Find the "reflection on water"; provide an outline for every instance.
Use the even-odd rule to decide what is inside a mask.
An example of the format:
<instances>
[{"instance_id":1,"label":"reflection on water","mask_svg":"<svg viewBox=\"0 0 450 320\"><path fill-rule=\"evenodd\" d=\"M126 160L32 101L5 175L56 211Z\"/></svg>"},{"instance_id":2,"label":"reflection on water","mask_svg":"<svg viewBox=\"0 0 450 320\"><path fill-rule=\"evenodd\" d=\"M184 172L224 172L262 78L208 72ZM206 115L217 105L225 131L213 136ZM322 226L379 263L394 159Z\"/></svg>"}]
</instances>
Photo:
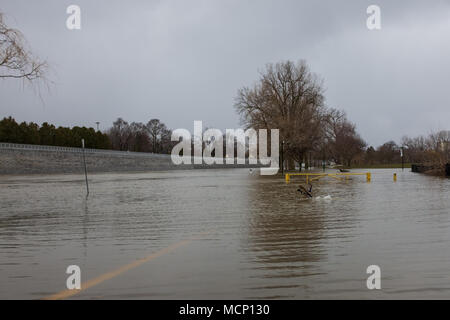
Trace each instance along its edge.
<instances>
[{"instance_id":1,"label":"reflection on water","mask_svg":"<svg viewBox=\"0 0 450 320\"><path fill-rule=\"evenodd\" d=\"M372 183L366 183L364 177L355 177L349 181L322 180L314 183L313 193L321 199L303 199L296 190L300 178L294 177L289 185L280 177L250 175L247 169L201 170L130 174L97 174L90 177L91 196L86 201L83 176L0 176L0 298L41 298L65 289L66 267L72 264L81 266L83 281L93 278L205 231L210 233L183 247L85 291L73 298L84 299L110 298L114 299L245 298L450 298L450 202L449 198L450 180L398 171L397 183L392 182L393 170L373 170ZM380 265L382 273L382 291L371 291L366 288L366 267L372 264Z\"/></svg>"},{"instance_id":2,"label":"reflection on water","mask_svg":"<svg viewBox=\"0 0 450 320\"><path fill-rule=\"evenodd\" d=\"M350 229L354 228L354 218L352 212L344 211L338 216L333 215L333 207L339 199L347 194L353 194L358 184L365 181L360 179L355 183L346 182L322 181L315 183L312 191L314 198L309 200L303 197L296 191L298 184L304 182L297 178L287 185L280 179L267 178L253 184L248 193L250 201L251 212L248 216L247 226L248 230L243 246L252 253L249 267L252 271L252 277L257 279L249 289L256 291L248 297L257 298L285 298L306 297L313 285L312 278L319 279L327 274L320 265L326 263L328 252L330 248L327 242L338 234L340 241L344 241L353 235Z\"/></svg>"},{"instance_id":3,"label":"reflection on water","mask_svg":"<svg viewBox=\"0 0 450 320\"><path fill-rule=\"evenodd\" d=\"M250 201L251 212L247 218L247 235L242 245L245 249L251 252L250 263L251 277L258 279L248 288L255 291L254 295L262 298L279 297L288 297L288 292L300 290L306 286L300 284L297 278L320 274L313 264L323 259L326 252L321 246L321 240L324 236L324 209L309 200L303 202L299 196L292 198L293 188L273 181L271 178L252 185L248 193Z\"/></svg>"}]
</instances>

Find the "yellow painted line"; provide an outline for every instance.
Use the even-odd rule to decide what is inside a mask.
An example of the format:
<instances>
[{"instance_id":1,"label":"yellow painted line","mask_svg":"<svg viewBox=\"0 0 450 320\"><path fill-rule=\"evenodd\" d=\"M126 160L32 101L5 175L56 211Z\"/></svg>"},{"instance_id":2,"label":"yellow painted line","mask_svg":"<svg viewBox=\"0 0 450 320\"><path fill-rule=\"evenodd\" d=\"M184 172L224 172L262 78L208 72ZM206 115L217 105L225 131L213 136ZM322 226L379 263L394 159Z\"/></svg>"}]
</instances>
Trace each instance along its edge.
<instances>
[{"instance_id":1,"label":"yellow painted line","mask_svg":"<svg viewBox=\"0 0 450 320\"><path fill-rule=\"evenodd\" d=\"M163 255L171 252L178 248L186 245L196 240L209 233L211 231L201 233L189 239L184 240L171 245L156 252L148 256L137 260L112 271L103 274L93 279L87 281L81 284L81 289L65 290L62 291L44 298L42 300L59 300L68 298L97 285L105 281L116 277L127 271L135 268L145 263Z\"/></svg>"}]
</instances>

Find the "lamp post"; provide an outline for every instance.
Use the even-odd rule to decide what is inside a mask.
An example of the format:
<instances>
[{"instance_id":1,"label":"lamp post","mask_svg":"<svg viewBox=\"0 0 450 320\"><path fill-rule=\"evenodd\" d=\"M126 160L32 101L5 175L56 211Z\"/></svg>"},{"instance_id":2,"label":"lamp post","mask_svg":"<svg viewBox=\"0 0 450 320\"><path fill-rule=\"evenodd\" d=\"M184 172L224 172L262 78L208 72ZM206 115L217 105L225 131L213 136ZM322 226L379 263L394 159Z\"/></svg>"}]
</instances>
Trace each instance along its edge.
<instances>
[{"instance_id":1,"label":"lamp post","mask_svg":"<svg viewBox=\"0 0 450 320\"><path fill-rule=\"evenodd\" d=\"M99 131L99 123L101 122L96 121L98 122L95 122L97 126L97 131Z\"/></svg>"},{"instance_id":2,"label":"lamp post","mask_svg":"<svg viewBox=\"0 0 450 320\"><path fill-rule=\"evenodd\" d=\"M405 167L403 159L403 146L401 146L400 151L400 156L402 159L402 172L405 168Z\"/></svg>"},{"instance_id":3,"label":"lamp post","mask_svg":"<svg viewBox=\"0 0 450 320\"><path fill-rule=\"evenodd\" d=\"M401 153L402 169L403 172L404 170L404 147L402 144L401 151L400 149Z\"/></svg>"},{"instance_id":4,"label":"lamp post","mask_svg":"<svg viewBox=\"0 0 450 320\"><path fill-rule=\"evenodd\" d=\"M280 155L281 159L280 158L281 170L281 174L284 174L284 140L282 140L281 145L281 151Z\"/></svg>"}]
</instances>

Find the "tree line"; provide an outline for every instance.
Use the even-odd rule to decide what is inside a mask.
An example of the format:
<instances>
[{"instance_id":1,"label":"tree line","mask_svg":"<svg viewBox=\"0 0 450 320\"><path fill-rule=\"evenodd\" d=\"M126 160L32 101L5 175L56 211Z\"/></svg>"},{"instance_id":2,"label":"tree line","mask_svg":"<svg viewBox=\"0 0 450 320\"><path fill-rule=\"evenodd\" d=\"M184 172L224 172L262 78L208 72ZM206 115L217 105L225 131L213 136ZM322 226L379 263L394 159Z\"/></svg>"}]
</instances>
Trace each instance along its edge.
<instances>
[{"instance_id":1,"label":"tree line","mask_svg":"<svg viewBox=\"0 0 450 320\"><path fill-rule=\"evenodd\" d=\"M261 129L279 129L284 154L285 164L291 170L294 162L307 164L312 160L319 160L350 166L354 165L397 164L403 161L411 163L430 163L441 164L448 163L450 158L449 149L450 131L442 131L431 134L427 137L420 136L415 138L404 137L399 146L393 141L389 141L376 148L367 145L356 130L356 125L349 121L344 111L326 106L322 79L311 71L305 61L301 60L297 63L289 61L266 65L265 69L260 72L260 77L252 87L244 87L239 90L235 102L235 108L241 118L241 122L246 128Z\"/></svg>"},{"instance_id":2,"label":"tree line","mask_svg":"<svg viewBox=\"0 0 450 320\"><path fill-rule=\"evenodd\" d=\"M402 146L404 146L404 151L405 155L411 162L415 163L428 164L442 168L448 163L450 163L450 131L442 130L437 132L431 133L427 136L423 136L423 135L413 138L405 136L402 140Z\"/></svg>"},{"instance_id":3,"label":"tree line","mask_svg":"<svg viewBox=\"0 0 450 320\"><path fill-rule=\"evenodd\" d=\"M446 164L450 163L450 131L443 130L428 134L428 136L421 135L416 137L403 136L399 145L393 141L387 142L375 149L372 147L367 148L360 161L361 164L398 164L402 162L412 164L421 164L433 171L437 174L441 174L445 172Z\"/></svg>"},{"instance_id":4,"label":"tree line","mask_svg":"<svg viewBox=\"0 0 450 320\"><path fill-rule=\"evenodd\" d=\"M253 87L244 87L239 90L235 102L235 109L240 114L242 123L246 129L279 129L281 147L287 167L292 169L295 162L308 164L313 160L320 160L349 166L356 165L397 164L403 161L411 163L447 163L450 157L449 152L450 131L443 131L414 138L404 137L399 145L392 140L376 148L367 145L357 131L355 124L349 121L344 111L326 106L322 80L315 74L311 72L305 61L295 63L287 61L268 65L260 74L260 78ZM139 152L170 153L176 142L171 141L172 131L158 119L151 119L147 123L137 122L128 122L121 118L114 121L111 127L104 132L97 131L92 128L80 127L56 127L46 122L41 125L31 122L18 123L10 116L0 121L0 142L5 142L74 147L81 147L81 139L85 140L87 147L92 148ZM400 157L403 151L404 158Z\"/></svg>"},{"instance_id":5,"label":"tree line","mask_svg":"<svg viewBox=\"0 0 450 320\"><path fill-rule=\"evenodd\" d=\"M111 148L116 150L142 152L148 152L169 154L171 151L174 144L171 140L172 131L163 123L158 119L152 119L145 124L140 122L133 122L130 124L121 118L118 118L107 132L111 144Z\"/></svg>"},{"instance_id":6,"label":"tree line","mask_svg":"<svg viewBox=\"0 0 450 320\"><path fill-rule=\"evenodd\" d=\"M126 151L163 153L170 153L173 144L170 140L171 136L171 130L167 129L166 125L157 119L152 119L146 124L138 123L134 122L130 124L121 118L118 118L106 132L97 131L93 128L81 127L76 126L72 128L59 126L59 128L46 122L39 126L39 125L33 122L23 122L19 124L11 117L5 117L0 123L0 142L69 147L81 147L81 140L84 139L86 147L98 149L108 149Z\"/></svg>"},{"instance_id":7,"label":"tree line","mask_svg":"<svg viewBox=\"0 0 450 320\"><path fill-rule=\"evenodd\" d=\"M81 139L85 139L86 147L101 149L109 149L110 145L109 138L106 134L96 131L92 128L80 127L76 126L72 128L64 127L56 127L53 125L45 122L40 126L33 122L23 122L19 124L11 117L5 118L0 121L0 142L42 145L69 147L81 147Z\"/></svg>"}]
</instances>

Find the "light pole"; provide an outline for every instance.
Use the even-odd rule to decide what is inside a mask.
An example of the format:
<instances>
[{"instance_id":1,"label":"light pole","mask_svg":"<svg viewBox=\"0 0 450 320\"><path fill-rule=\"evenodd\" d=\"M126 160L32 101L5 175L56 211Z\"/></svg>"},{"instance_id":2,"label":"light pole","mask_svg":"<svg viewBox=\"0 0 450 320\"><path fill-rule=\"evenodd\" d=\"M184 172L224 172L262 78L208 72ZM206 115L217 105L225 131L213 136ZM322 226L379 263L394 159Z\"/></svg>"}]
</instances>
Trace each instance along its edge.
<instances>
[{"instance_id":1,"label":"light pole","mask_svg":"<svg viewBox=\"0 0 450 320\"><path fill-rule=\"evenodd\" d=\"M284 172L284 155L283 157L284 149L284 140L282 140L281 145L281 151L280 155L281 159L280 158L281 169L281 173L283 176Z\"/></svg>"},{"instance_id":2,"label":"light pole","mask_svg":"<svg viewBox=\"0 0 450 320\"><path fill-rule=\"evenodd\" d=\"M404 171L404 153L405 147L406 146L402 145L400 150L401 152L402 167L402 171Z\"/></svg>"},{"instance_id":3,"label":"light pole","mask_svg":"<svg viewBox=\"0 0 450 320\"><path fill-rule=\"evenodd\" d=\"M100 122L96 121L98 122L95 122L97 126L97 131L99 131L99 126Z\"/></svg>"}]
</instances>

